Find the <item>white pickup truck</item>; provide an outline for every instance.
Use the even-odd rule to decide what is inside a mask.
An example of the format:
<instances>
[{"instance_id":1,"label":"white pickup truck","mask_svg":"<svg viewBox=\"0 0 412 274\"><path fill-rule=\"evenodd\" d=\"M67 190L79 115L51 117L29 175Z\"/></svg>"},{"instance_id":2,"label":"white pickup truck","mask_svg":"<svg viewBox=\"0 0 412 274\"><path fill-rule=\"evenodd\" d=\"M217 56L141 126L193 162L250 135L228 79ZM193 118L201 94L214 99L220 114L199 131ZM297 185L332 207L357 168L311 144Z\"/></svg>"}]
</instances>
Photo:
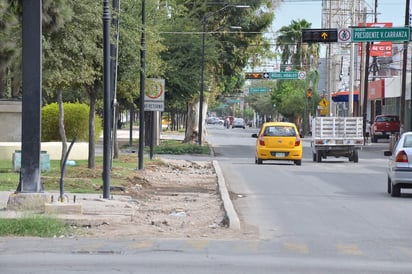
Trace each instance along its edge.
<instances>
[{"instance_id":1,"label":"white pickup truck","mask_svg":"<svg viewBox=\"0 0 412 274\"><path fill-rule=\"evenodd\" d=\"M320 162L328 156L341 157L348 157L350 161L357 163L359 161L358 150L364 145L363 128L363 117L315 117L312 121L312 136L311 145L313 156L313 162Z\"/></svg>"}]
</instances>

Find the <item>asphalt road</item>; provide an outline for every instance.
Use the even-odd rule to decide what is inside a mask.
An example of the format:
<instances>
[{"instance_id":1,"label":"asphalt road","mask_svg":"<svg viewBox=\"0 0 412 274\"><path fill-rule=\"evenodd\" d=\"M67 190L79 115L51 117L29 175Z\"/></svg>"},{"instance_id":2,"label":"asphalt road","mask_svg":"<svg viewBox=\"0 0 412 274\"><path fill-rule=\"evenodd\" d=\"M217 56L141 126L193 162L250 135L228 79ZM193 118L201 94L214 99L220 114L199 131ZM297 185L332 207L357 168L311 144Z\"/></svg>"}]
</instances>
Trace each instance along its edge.
<instances>
[{"instance_id":1,"label":"asphalt road","mask_svg":"<svg viewBox=\"0 0 412 274\"><path fill-rule=\"evenodd\" d=\"M410 235L412 220L408 216L412 209L412 194L404 192L401 198L392 198L386 192L385 159L382 152L389 147L387 142L366 146L360 153L359 163L350 162L345 158L329 158L321 163L313 163L308 138L304 139L304 156L302 166L296 166L286 162L270 162L259 165L254 164L254 139L249 136L257 129L227 129L217 126L208 126L207 140L214 146L215 158L220 163L229 189L233 192L234 204L244 227L259 232L259 239L251 241L236 240L232 241L177 239L164 240L150 239L107 240L97 239L66 239L0 238L0 273L243 273L412 273L412 242Z\"/></svg>"}]
</instances>

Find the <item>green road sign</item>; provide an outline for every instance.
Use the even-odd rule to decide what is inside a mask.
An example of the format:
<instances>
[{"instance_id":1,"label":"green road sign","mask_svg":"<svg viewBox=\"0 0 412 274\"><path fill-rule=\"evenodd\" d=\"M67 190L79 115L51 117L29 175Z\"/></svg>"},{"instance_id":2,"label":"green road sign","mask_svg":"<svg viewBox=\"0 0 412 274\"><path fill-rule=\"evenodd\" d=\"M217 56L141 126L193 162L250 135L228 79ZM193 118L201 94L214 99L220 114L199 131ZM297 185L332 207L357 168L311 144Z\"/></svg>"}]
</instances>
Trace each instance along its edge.
<instances>
[{"instance_id":1,"label":"green road sign","mask_svg":"<svg viewBox=\"0 0 412 274\"><path fill-rule=\"evenodd\" d=\"M240 103L240 100L238 99L230 99L225 102L230 103L232 104L235 103Z\"/></svg>"},{"instance_id":2,"label":"green road sign","mask_svg":"<svg viewBox=\"0 0 412 274\"><path fill-rule=\"evenodd\" d=\"M260 87L258 88L249 88L249 93L264 93L269 92L269 88L265 87Z\"/></svg>"},{"instance_id":3,"label":"green road sign","mask_svg":"<svg viewBox=\"0 0 412 274\"><path fill-rule=\"evenodd\" d=\"M294 72L270 72L269 74L269 78L272 79L305 79L306 77L306 73L302 71L298 72L296 71L292 71Z\"/></svg>"},{"instance_id":4,"label":"green road sign","mask_svg":"<svg viewBox=\"0 0 412 274\"><path fill-rule=\"evenodd\" d=\"M395 42L410 41L410 27L390 27L388 28L352 28L352 42L373 42L390 41Z\"/></svg>"}]
</instances>

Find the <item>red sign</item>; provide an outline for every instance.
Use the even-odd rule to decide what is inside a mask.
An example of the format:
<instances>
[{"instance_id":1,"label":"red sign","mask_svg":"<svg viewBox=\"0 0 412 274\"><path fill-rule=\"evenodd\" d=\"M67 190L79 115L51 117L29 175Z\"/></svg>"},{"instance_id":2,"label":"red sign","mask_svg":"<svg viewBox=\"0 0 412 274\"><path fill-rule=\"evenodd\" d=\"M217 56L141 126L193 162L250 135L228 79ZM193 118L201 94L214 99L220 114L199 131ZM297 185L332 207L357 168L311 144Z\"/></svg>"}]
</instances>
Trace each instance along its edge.
<instances>
[{"instance_id":1,"label":"red sign","mask_svg":"<svg viewBox=\"0 0 412 274\"><path fill-rule=\"evenodd\" d=\"M373 45L371 43L370 50L370 56L375 57L387 57L392 56L392 42L374 42ZM384 23L365 23L367 24L360 23L359 26L374 27L376 28L381 27L392 27L393 24L390 22L386 22ZM362 44L364 43L359 43L358 46L358 56L360 56L362 51Z\"/></svg>"},{"instance_id":2,"label":"red sign","mask_svg":"<svg viewBox=\"0 0 412 274\"><path fill-rule=\"evenodd\" d=\"M385 97L385 83L384 79L379 79L381 80L372 81L368 83L368 98L369 100L373 100L380 99Z\"/></svg>"}]
</instances>

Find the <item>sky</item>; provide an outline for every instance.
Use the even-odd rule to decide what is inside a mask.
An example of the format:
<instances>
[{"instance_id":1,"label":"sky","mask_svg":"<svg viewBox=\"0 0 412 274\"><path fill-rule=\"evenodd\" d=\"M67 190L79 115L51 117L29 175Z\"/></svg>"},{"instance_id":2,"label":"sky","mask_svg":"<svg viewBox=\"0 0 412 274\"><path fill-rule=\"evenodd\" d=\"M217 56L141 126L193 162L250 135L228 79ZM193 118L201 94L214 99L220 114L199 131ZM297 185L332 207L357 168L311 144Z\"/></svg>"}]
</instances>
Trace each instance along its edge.
<instances>
[{"instance_id":1,"label":"sky","mask_svg":"<svg viewBox=\"0 0 412 274\"><path fill-rule=\"evenodd\" d=\"M271 29L266 36L269 39L275 39L277 30L284 26L290 25L291 21L294 20L304 19L312 24L312 28L321 28L322 4L322 0L282 0L280 6L274 11L275 15L275 18L273 23ZM378 0L378 6L377 10L378 14L378 22L392 22L394 27L397 26L404 26L405 18L404 16L405 12L405 0ZM375 3L375 0L366 0L368 7L368 11L373 12ZM265 65L269 67L275 66L275 70L279 69L276 64L279 62L267 61L269 63ZM367 22L374 22L374 15L372 14L367 17ZM320 56L324 56L326 47L321 46Z\"/></svg>"},{"instance_id":2,"label":"sky","mask_svg":"<svg viewBox=\"0 0 412 274\"><path fill-rule=\"evenodd\" d=\"M277 32L282 26L290 25L292 20L304 19L312 24L312 28L321 28L321 15L322 13L321 0L284 0L287 2L281 2L280 7L275 10L275 19L271 30ZM404 19L405 9L405 0L378 0L378 22L392 22L394 26L404 26L405 18ZM373 10L374 6L375 0L366 0L369 5L368 10ZM373 14L368 17L368 22L373 22L374 20Z\"/></svg>"}]
</instances>

